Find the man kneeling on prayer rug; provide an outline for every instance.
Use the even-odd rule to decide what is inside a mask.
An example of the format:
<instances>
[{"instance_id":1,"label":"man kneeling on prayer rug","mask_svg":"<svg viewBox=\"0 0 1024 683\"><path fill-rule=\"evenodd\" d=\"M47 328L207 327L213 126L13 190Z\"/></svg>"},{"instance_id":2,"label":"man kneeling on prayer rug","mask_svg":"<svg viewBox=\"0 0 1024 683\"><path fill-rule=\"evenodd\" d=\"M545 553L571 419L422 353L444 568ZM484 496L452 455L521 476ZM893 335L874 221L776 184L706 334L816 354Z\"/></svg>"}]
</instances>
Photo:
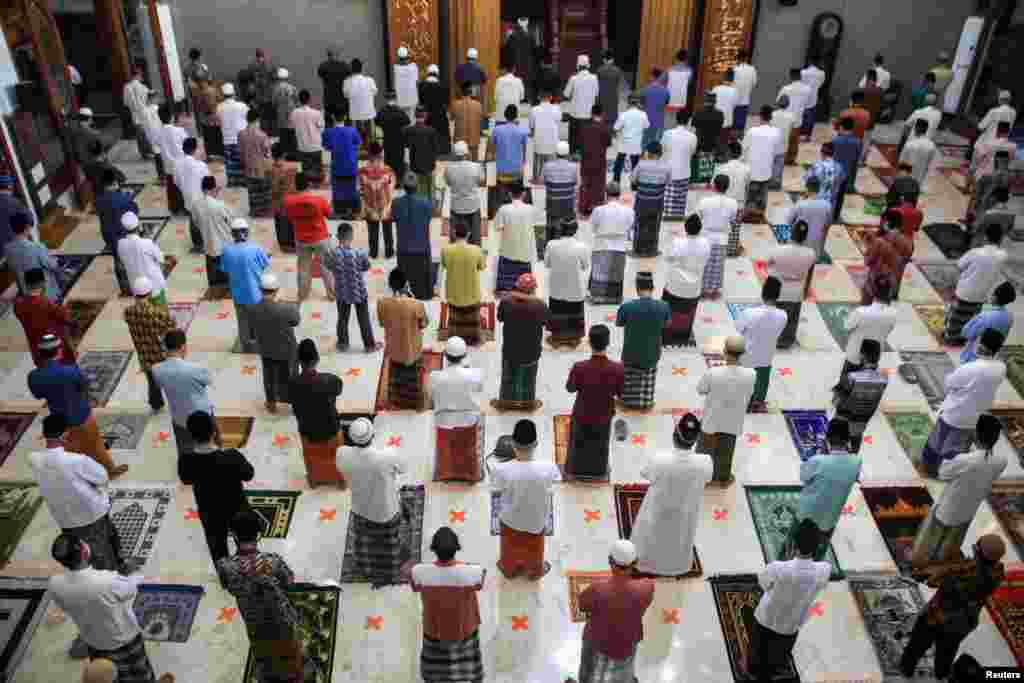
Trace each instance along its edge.
<instances>
[{"instance_id":1,"label":"man kneeling on prayer rug","mask_svg":"<svg viewBox=\"0 0 1024 683\"><path fill-rule=\"evenodd\" d=\"M472 395L483 391L483 374L481 369L470 367L463 363L467 353L467 343L460 337L453 337L448 340L445 348L446 366L443 370L430 372L430 392L432 396L437 437L435 472L435 480L477 482L482 479L481 467L484 438L483 434L484 422L478 404Z\"/></svg>"}]
</instances>

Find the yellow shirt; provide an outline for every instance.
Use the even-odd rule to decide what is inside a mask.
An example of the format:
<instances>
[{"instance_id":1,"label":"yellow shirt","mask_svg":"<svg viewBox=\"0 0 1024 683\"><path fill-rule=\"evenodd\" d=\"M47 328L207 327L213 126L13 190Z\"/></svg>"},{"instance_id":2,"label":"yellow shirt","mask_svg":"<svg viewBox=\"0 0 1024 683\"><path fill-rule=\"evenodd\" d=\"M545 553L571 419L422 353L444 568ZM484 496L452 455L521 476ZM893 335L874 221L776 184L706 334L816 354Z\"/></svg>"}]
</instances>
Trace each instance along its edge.
<instances>
[{"instance_id":1,"label":"yellow shirt","mask_svg":"<svg viewBox=\"0 0 1024 683\"><path fill-rule=\"evenodd\" d=\"M441 258L441 264L446 273L445 285L447 302L451 305L461 307L479 304L481 300L480 280L479 272L486 269L486 260L481 249L477 246L462 242L448 245L442 249Z\"/></svg>"}]
</instances>

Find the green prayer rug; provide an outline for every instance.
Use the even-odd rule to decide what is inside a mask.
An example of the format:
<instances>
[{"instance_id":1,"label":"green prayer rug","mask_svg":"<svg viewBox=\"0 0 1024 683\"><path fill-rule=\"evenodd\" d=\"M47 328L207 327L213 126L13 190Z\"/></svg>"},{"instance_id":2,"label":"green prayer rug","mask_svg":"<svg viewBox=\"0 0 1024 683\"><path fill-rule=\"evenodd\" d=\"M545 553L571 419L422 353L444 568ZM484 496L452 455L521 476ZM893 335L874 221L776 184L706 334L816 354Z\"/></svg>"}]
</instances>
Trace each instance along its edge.
<instances>
[{"instance_id":1,"label":"green prayer rug","mask_svg":"<svg viewBox=\"0 0 1024 683\"><path fill-rule=\"evenodd\" d=\"M1016 345L1004 346L998 356L1007 364L1007 377L1020 397L1024 398L1024 346Z\"/></svg>"},{"instance_id":2,"label":"green prayer rug","mask_svg":"<svg viewBox=\"0 0 1024 683\"><path fill-rule=\"evenodd\" d=\"M249 506L264 519L264 530L263 539L282 539L286 537L290 528L300 491L258 490L246 490L245 493Z\"/></svg>"},{"instance_id":3,"label":"green prayer rug","mask_svg":"<svg viewBox=\"0 0 1024 683\"><path fill-rule=\"evenodd\" d=\"M830 302L818 302L817 305L819 313L840 349L845 350L851 333L844 328L845 322L850 312L860 307L860 303ZM890 352L894 349L886 341L883 345L883 352Z\"/></svg>"},{"instance_id":4,"label":"green prayer rug","mask_svg":"<svg viewBox=\"0 0 1024 683\"><path fill-rule=\"evenodd\" d=\"M904 452L916 468L922 467L921 453L935 424L928 414L917 412L883 412L889 425L895 434Z\"/></svg>"},{"instance_id":5,"label":"green prayer rug","mask_svg":"<svg viewBox=\"0 0 1024 683\"><path fill-rule=\"evenodd\" d=\"M6 566L26 529L31 522L36 512L44 501L36 483L24 482L0 482L0 567Z\"/></svg>"},{"instance_id":6,"label":"green prayer rug","mask_svg":"<svg viewBox=\"0 0 1024 683\"><path fill-rule=\"evenodd\" d=\"M785 548L790 531L796 522L802 486L748 486L745 490L758 538L766 564L778 560L793 559L786 556ZM832 547L831 543L824 560L829 562L833 569L830 580L842 580L845 576Z\"/></svg>"}]
</instances>

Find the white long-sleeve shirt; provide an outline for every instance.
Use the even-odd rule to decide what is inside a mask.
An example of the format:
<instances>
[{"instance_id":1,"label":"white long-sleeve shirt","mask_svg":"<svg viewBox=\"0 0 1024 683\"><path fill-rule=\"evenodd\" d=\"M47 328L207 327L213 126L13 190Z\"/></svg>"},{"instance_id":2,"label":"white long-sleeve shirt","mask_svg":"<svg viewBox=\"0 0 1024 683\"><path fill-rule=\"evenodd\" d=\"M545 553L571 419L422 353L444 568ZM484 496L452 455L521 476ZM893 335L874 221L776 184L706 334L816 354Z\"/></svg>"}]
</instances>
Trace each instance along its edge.
<instances>
[{"instance_id":1,"label":"white long-sleeve shirt","mask_svg":"<svg viewBox=\"0 0 1024 683\"><path fill-rule=\"evenodd\" d=\"M734 86L737 91L738 96L736 104L740 106L749 106L751 102L751 94L757 83L757 71L755 67L747 63L743 63L734 67Z\"/></svg>"},{"instance_id":2,"label":"white long-sleeve shirt","mask_svg":"<svg viewBox=\"0 0 1024 683\"><path fill-rule=\"evenodd\" d=\"M980 415L991 408L998 387L1006 377L1007 370L1004 362L990 358L980 358L962 365L946 377L945 384L946 394L939 411L942 420L951 426L960 429L975 429Z\"/></svg>"},{"instance_id":3,"label":"white long-sleeve shirt","mask_svg":"<svg viewBox=\"0 0 1024 683\"><path fill-rule=\"evenodd\" d=\"M165 172L173 176L178 162L184 158L183 144L188 135L184 128L170 124L164 124L158 134L157 143L160 148L162 161Z\"/></svg>"},{"instance_id":4,"label":"white long-sleeve shirt","mask_svg":"<svg viewBox=\"0 0 1024 683\"><path fill-rule=\"evenodd\" d=\"M497 79L495 83L496 117L497 121L501 122L505 121L505 109L510 105L518 106L525 98L525 88L522 80L512 73L507 73Z\"/></svg>"},{"instance_id":5,"label":"white long-sleeve shirt","mask_svg":"<svg viewBox=\"0 0 1024 683\"><path fill-rule=\"evenodd\" d=\"M599 82L596 76L588 70L576 72L568 81L563 94L569 101L565 110L575 119L590 119L592 115L592 109L597 99L599 92Z\"/></svg>"},{"instance_id":6,"label":"white long-sleeve shirt","mask_svg":"<svg viewBox=\"0 0 1024 683\"><path fill-rule=\"evenodd\" d=\"M810 65L801 70L801 81L810 88L810 96L808 106L815 106L818 100L820 88L824 83L827 77L824 71L813 65Z\"/></svg>"},{"instance_id":7,"label":"white long-sleeve shirt","mask_svg":"<svg viewBox=\"0 0 1024 683\"><path fill-rule=\"evenodd\" d=\"M131 112L134 125L142 125L144 121L144 113L147 103L150 90L141 80L133 79L123 87L123 105Z\"/></svg>"},{"instance_id":8,"label":"white long-sleeve shirt","mask_svg":"<svg viewBox=\"0 0 1024 683\"><path fill-rule=\"evenodd\" d=\"M632 208L626 206L616 199L594 209L591 218L593 237L593 251L611 251L626 252L628 243L627 236L635 221L635 213Z\"/></svg>"},{"instance_id":9,"label":"white long-sleeve shirt","mask_svg":"<svg viewBox=\"0 0 1024 683\"><path fill-rule=\"evenodd\" d=\"M704 234L712 244L726 244L731 226L739 211L739 205L736 200L719 193L703 198L698 204L696 212L701 218Z\"/></svg>"},{"instance_id":10,"label":"white long-sleeve shirt","mask_svg":"<svg viewBox=\"0 0 1024 683\"><path fill-rule=\"evenodd\" d=\"M543 533L551 504L549 496L553 483L561 480L561 475L557 466L552 462L526 461L513 460L508 462L495 465L491 472L492 487L501 491L499 519L506 525L514 530L535 534Z\"/></svg>"},{"instance_id":11,"label":"white long-sleeve shirt","mask_svg":"<svg viewBox=\"0 0 1024 683\"><path fill-rule=\"evenodd\" d=\"M899 158L899 163L911 164L913 176L917 181L923 193L931 166L936 156L937 150L936 144L925 134L924 136L914 137L905 144Z\"/></svg>"},{"instance_id":12,"label":"white long-sleeve shirt","mask_svg":"<svg viewBox=\"0 0 1024 683\"><path fill-rule=\"evenodd\" d=\"M781 134L779 130L768 123L749 128L745 136L743 142L745 157L751 169L751 180L757 182L763 182L771 179L773 174L774 160L776 153L780 146Z\"/></svg>"},{"instance_id":13,"label":"white long-sleeve shirt","mask_svg":"<svg viewBox=\"0 0 1024 683\"><path fill-rule=\"evenodd\" d=\"M774 248L770 253L767 260L769 273L780 279L782 285L780 297L780 301L789 302L801 301L808 272L816 261L816 253L811 247L791 243L787 243Z\"/></svg>"},{"instance_id":14,"label":"white long-sleeve shirt","mask_svg":"<svg viewBox=\"0 0 1024 683\"><path fill-rule=\"evenodd\" d=\"M987 142L995 138L995 134L999 123L1004 121L1010 123L1012 129L1017 117L1017 112L1015 108L1009 105L1004 104L990 109L979 124L978 127L981 132L979 138Z\"/></svg>"},{"instance_id":15,"label":"white long-sleeve shirt","mask_svg":"<svg viewBox=\"0 0 1024 683\"><path fill-rule=\"evenodd\" d=\"M810 100L812 92L810 87L801 81L794 81L780 89L776 100L783 95L789 96L789 105L787 109L794 117L797 125L802 121L804 109L811 104Z\"/></svg>"},{"instance_id":16,"label":"white long-sleeve shirt","mask_svg":"<svg viewBox=\"0 0 1024 683\"><path fill-rule=\"evenodd\" d=\"M139 578L123 576L113 571L99 570L89 567L50 577L49 584L51 594L56 605L71 617L76 626L83 641L93 649L108 651L116 650L132 642L142 632L133 609Z\"/></svg>"},{"instance_id":17,"label":"white long-sleeve shirt","mask_svg":"<svg viewBox=\"0 0 1024 683\"><path fill-rule=\"evenodd\" d=\"M929 105L913 111L904 124L904 127L911 131L914 131L914 125L917 120L922 120L927 121L929 125L927 133L928 138L934 140L937 134L939 125L942 119L942 111L934 106Z\"/></svg>"},{"instance_id":18,"label":"white long-sleeve shirt","mask_svg":"<svg viewBox=\"0 0 1024 683\"><path fill-rule=\"evenodd\" d=\"M794 635L807 620L810 608L828 583L832 568L829 562L818 562L808 559L797 558L787 561L773 561L758 576L759 583L765 592L753 614L761 625L779 634Z\"/></svg>"},{"instance_id":19,"label":"white long-sleeve shirt","mask_svg":"<svg viewBox=\"0 0 1024 683\"><path fill-rule=\"evenodd\" d=\"M162 269L164 257L159 247L151 240L134 233L119 240L117 245L118 255L125 268L129 283L142 276L149 278L153 288L152 292L155 296L166 288L166 282Z\"/></svg>"},{"instance_id":20,"label":"white long-sleeve shirt","mask_svg":"<svg viewBox=\"0 0 1024 683\"><path fill-rule=\"evenodd\" d=\"M360 74L354 74L345 80L343 87L343 94L349 100L350 116L353 121L364 121L374 119L376 115L375 102L375 97L378 91L377 86L373 78Z\"/></svg>"},{"instance_id":21,"label":"white long-sleeve shirt","mask_svg":"<svg viewBox=\"0 0 1024 683\"><path fill-rule=\"evenodd\" d=\"M476 425L480 419L480 407L472 395L483 391L483 374L481 369L460 364L449 366L442 370L430 372L430 388L435 414L435 426L451 428Z\"/></svg>"},{"instance_id":22,"label":"white long-sleeve shirt","mask_svg":"<svg viewBox=\"0 0 1024 683\"><path fill-rule=\"evenodd\" d=\"M217 116L220 122L224 143L229 145L238 144L238 134L247 127L247 116L249 109L248 105L232 98L220 103L217 107Z\"/></svg>"},{"instance_id":23,"label":"white long-sleeve shirt","mask_svg":"<svg viewBox=\"0 0 1024 683\"><path fill-rule=\"evenodd\" d=\"M614 131L621 134L620 152L629 155L637 155L643 153L643 133L650 125L649 118L644 111L634 106L619 115L613 126Z\"/></svg>"},{"instance_id":24,"label":"white long-sleeve shirt","mask_svg":"<svg viewBox=\"0 0 1024 683\"><path fill-rule=\"evenodd\" d=\"M529 126L534 138L534 153L541 155L552 155L556 154L559 139L562 116L561 106L547 102L531 109L529 116Z\"/></svg>"},{"instance_id":25,"label":"white long-sleeve shirt","mask_svg":"<svg viewBox=\"0 0 1024 683\"><path fill-rule=\"evenodd\" d=\"M419 69L415 63L410 62L405 64L394 64L393 69L394 81L397 104L401 108L409 108L416 107L418 103L418 89Z\"/></svg>"},{"instance_id":26,"label":"white long-sleeve shirt","mask_svg":"<svg viewBox=\"0 0 1024 683\"><path fill-rule=\"evenodd\" d=\"M948 482L937 501L935 511L936 516L941 523L948 526L957 526L970 523L974 518L982 500L986 498L991 491L993 483L1002 475L1008 464L1006 456L1002 453L977 449L943 461L940 465L938 475L940 480Z\"/></svg>"},{"instance_id":27,"label":"white long-sleeve shirt","mask_svg":"<svg viewBox=\"0 0 1024 683\"><path fill-rule=\"evenodd\" d=\"M702 431L707 434L723 433L737 435L742 432L747 408L755 386L756 373L752 368L726 365L711 368L702 377L697 388L698 394L705 396L704 413L702 424Z\"/></svg>"},{"instance_id":28,"label":"white long-sleeve shirt","mask_svg":"<svg viewBox=\"0 0 1024 683\"><path fill-rule=\"evenodd\" d=\"M744 338L746 342L746 352L741 358L741 362L747 367L752 368L767 367L771 365L779 338L786 325L787 319L787 313L774 306L762 305L757 307L747 309L743 311L735 322L736 329Z\"/></svg>"},{"instance_id":29,"label":"white long-sleeve shirt","mask_svg":"<svg viewBox=\"0 0 1024 683\"><path fill-rule=\"evenodd\" d=\"M879 342L883 347L889 335L893 330L900 314L895 307L876 301L870 305L859 307L850 312L844 323L845 329L850 332L846 350L847 361L855 365L860 365L861 359L860 353L862 344L865 339L871 339Z\"/></svg>"},{"instance_id":30,"label":"white long-sleeve shirt","mask_svg":"<svg viewBox=\"0 0 1024 683\"><path fill-rule=\"evenodd\" d=\"M711 243L704 237L699 235L695 236L685 235L674 239L668 254L667 260L669 267L665 288L669 293L676 297L690 299L699 297L702 290L703 275L706 264L710 257Z\"/></svg>"},{"instance_id":31,"label":"white long-sleeve shirt","mask_svg":"<svg viewBox=\"0 0 1024 683\"><path fill-rule=\"evenodd\" d=\"M734 121L734 110L739 102L739 92L734 86L726 84L721 84L711 90L716 95L715 108L722 112L724 116L724 128L732 128Z\"/></svg>"},{"instance_id":32,"label":"white long-sleeve shirt","mask_svg":"<svg viewBox=\"0 0 1024 683\"><path fill-rule=\"evenodd\" d=\"M590 264L590 251L582 241L573 236L554 240L545 247L545 264L548 269L548 293L551 298L564 301L577 302L584 301L586 294L586 284L583 276Z\"/></svg>"},{"instance_id":33,"label":"white long-sleeve shirt","mask_svg":"<svg viewBox=\"0 0 1024 683\"><path fill-rule=\"evenodd\" d=\"M889 89L891 82L891 73L883 67L877 65L872 67L876 71L877 79L877 85L883 92ZM867 83L867 75L865 74L860 80L858 84L858 88L864 88Z\"/></svg>"},{"instance_id":34,"label":"white long-sleeve shirt","mask_svg":"<svg viewBox=\"0 0 1024 683\"><path fill-rule=\"evenodd\" d=\"M109 481L106 470L93 459L84 455L66 452L63 446L29 454L28 459L41 493L51 514L61 529L72 529L92 524L108 513L110 506L110 500L105 488Z\"/></svg>"},{"instance_id":35,"label":"white long-sleeve shirt","mask_svg":"<svg viewBox=\"0 0 1024 683\"><path fill-rule=\"evenodd\" d=\"M406 472L406 466L396 449L388 448L379 448L372 445L367 447L344 447L339 449L336 459L336 467L347 479L352 495L351 510L356 514L375 523L382 524L390 521L401 511L396 481L399 475Z\"/></svg>"},{"instance_id":36,"label":"white long-sleeve shirt","mask_svg":"<svg viewBox=\"0 0 1024 683\"><path fill-rule=\"evenodd\" d=\"M698 139L695 133L684 126L678 126L668 130L663 134L661 142L663 149L663 160L667 160L671 169L673 181L689 180L691 176L691 162L698 145Z\"/></svg>"},{"instance_id":37,"label":"white long-sleeve shirt","mask_svg":"<svg viewBox=\"0 0 1024 683\"><path fill-rule=\"evenodd\" d=\"M997 284L1005 279L1002 273L1007 258L1007 252L1000 247L990 244L970 250L959 259L957 264L960 271L960 275L955 292L956 297L964 301L977 303L986 301Z\"/></svg>"}]
</instances>

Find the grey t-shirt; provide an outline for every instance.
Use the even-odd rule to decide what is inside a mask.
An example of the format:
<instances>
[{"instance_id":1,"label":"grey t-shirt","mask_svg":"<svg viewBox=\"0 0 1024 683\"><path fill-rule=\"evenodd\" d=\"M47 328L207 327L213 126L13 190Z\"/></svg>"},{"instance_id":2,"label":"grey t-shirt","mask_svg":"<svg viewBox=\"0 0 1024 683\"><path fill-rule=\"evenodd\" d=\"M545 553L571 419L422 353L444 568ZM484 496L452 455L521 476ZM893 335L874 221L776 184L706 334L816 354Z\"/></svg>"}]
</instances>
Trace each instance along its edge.
<instances>
[{"instance_id":1,"label":"grey t-shirt","mask_svg":"<svg viewBox=\"0 0 1024 683\"><path fill-rule=\"evenodd\" d=\"M479 163L467 160L450 163L445 170L445 180L451 191L451 212L459 214L470 214L480 210L480 197L479 190L483 167Z\"/></svg>"}]
</instances>

